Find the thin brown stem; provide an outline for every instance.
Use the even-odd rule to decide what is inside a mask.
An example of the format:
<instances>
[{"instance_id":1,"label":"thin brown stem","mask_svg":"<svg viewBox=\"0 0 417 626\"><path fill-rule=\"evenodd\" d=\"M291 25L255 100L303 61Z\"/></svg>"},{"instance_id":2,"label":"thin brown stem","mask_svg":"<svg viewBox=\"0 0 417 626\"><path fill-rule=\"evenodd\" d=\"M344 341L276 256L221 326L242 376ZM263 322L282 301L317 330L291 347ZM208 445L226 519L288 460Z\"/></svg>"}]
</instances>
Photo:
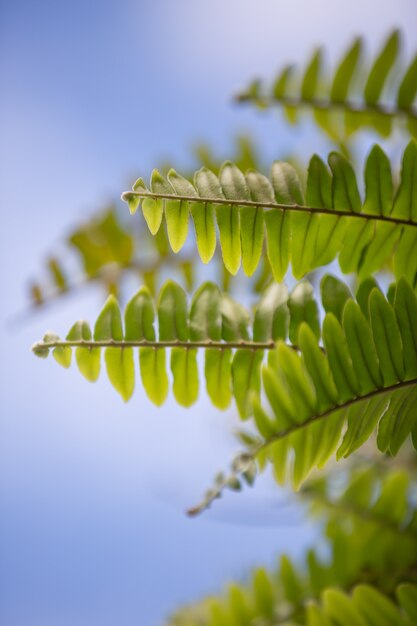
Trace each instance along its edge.
<instances>
[{"instance_id":1,"label":"thin brown stem","mask_svg":"<svg viewBox=\"0 0 417 626\"><path fill-rule=\"evenodd\" d=\"M267 203L263 203L247 200L232 200L224 198L212 198L170 194L162 193L156 193L145 191L124 191L121 197L123 201L127 201L130 196L137 196L141 198L168 199L180 201L210 203L218 205L241 206L245 206L257 208L270 209L323 214L327 215L345 217L385 222L400 225L405 225L417 227L417 222L410 219L399 218L391 216L366 213L362 212L353 212L334 208L312 207L295 204L285 204L273 202Z\"/></svg>"},{"instance_id":2,"label":"thin brown stem","mask_svg":"<svg viewBox=\"0 0 417 626\"><path fill-rule=\"evenodd\" d=\"M340 102L327 99L323 99L315 98L307 99L300 97L283 96L277 97L266 97L261 95L253 98L249 95L243 94L236 97L237 102L249 102L252 100L259 100L260 103L268 107L279 106L298 108L311 108L326 111L339 110L356 114L368 114L373 113L390 118L396 118L401 117L417 119L417 109L413 107L405 108L400 108L393 105L378 103L370 104L363 102L341 101Z\"/></svg>"},{"instance_id":3,"label":"thin brown stem","mask_svg":"<svg viewBox=\"0 0 417 626\"><path fill-rule=\"evenodd\" d=\"M409 380L399 382L383 388L379 388L361 396L357 396L341 404L336 405L325 411L317 414L299 423L294 424L288 428L280 431L258 446L256 449L252 450L252 456L255 457L262 450L268 447L278 440L279 440L293 433L327 417L331 414L339 410L344 410L359 402L368 400L374 397L395 391L395 390L412 386L417 384L417 377Z\"/></svg>"},{"instance_id":4,"label":"thin brown stem","mask_svg":"<svg viewBox=\"0 0 417 626\"><path fill-rule=\"evenodd\" d=\"M257 454L279 440L297 431L305 428L312 424L325 418L339 410L345 410L353 404L371 399L376 396L392 392L398 389L405 388L410 386L417 385L417 377L406 381L402 381L386 387L377 389L364 395L355 397L339 405L336 405L329 409L323 412L310 417L302 422L294 424L290 427L277 433L276 434L245 453L248 461L255 461ZM227 480L231 478L237 478L243 471L235 470L226 479L215 486L201 503L187 510L188 516L195 516L201 513L209 507L212 502L220 496L222 492L227 486Z\"/></svg>"},{"instance_id":5,"label":"thin brown stem","mask_svg":"<svg viewBox=\"0 0 417 626\"><path fill-rule=\"evenodd\" d=\"M34 348L78 347L91 348L117 348L121 349L126 348L146 347L158 349L163 348L173 348L177 347L187 349L194 349L198 348L211 349L236 349L259 350L270 350L276 347L275 341L264 342L244 341L246 340L232 342L208 340L196 341L189 341L173 340L167 341L133 340L135 341L107 339L109 340L68 340L44 341L36 343Z\"/></svg>"}]
</instances>

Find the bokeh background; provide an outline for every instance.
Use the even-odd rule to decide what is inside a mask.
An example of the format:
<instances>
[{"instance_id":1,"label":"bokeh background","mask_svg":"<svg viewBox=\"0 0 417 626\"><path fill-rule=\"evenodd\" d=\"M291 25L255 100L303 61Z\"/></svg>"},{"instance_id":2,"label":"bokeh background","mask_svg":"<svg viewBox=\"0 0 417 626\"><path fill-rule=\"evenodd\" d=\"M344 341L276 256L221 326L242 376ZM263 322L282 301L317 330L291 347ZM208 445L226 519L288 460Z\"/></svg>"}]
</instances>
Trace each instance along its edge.
<instances>
[{"instance_id":1,"label":"bokeh background","mask_svg":"<svg viewBox=\"0 0 417 626\"><path fill-rule=\"evenodd\" d=\"M236 416L213 411L203 396L192 410L180 410L170 398L162 411L154 408L139 389L126 407L103 377L91 386L74 369L66 373L51 360L39 362L30 352L30 345L51 327L63 335L75 319L86 316L93 322L103 302L103 292L94 288L46 310L18 327L10 327L10 318L27 303L26 280L41 270L47 252L59 250L59 238L130 185L139 174L147 176L155 165L167 159L180 171L193 165L192 145L206 139L218 154L231 154L237 133L248 132L255 137L267 160L295 153L326 152L328 144L308 123L290 130L276 113L263 114L232 105L231 95L255 76L270 76L286 62L304 62L313 46L324 42L334 63L355 34L366 34L370 51L374 53L391 27L401 27L409 54L416 48L417 3L413 0L379 3L372 0L212 0L206 3L193 0L111 0L93 1L1 0L0 5L0 176L2 301L0 325L1 342L0 505L0 625L5 626L109 626L158 625L178 605L215 591L256 564L272 564L283 549L295 556L317 539L316 527L305 522L297 507L285 508L266 477L256 490L229 496L201 518L190 520L184 516L184 508L196 502L218 468L226 467L237 445L230 434Z\"/></svg>"}]
</instances>

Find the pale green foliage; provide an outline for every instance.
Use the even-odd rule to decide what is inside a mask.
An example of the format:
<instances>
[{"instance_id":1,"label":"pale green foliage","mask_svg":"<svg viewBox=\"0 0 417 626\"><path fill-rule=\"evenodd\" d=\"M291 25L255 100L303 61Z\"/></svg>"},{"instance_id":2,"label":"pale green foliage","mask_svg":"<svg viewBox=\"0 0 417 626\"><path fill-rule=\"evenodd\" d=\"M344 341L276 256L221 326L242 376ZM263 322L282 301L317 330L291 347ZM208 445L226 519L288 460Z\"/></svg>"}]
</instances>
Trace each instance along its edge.
<instances>
[{"instance_id":1,"label":"pale green foliage","mask_svg":"<svg viewBox=\"0 0 417 626\"><path fill-rule=\"evenodd\" d=\"M239 102L250 102L262 109L272 106L282 106L289 122L294 124L300 119L299 111L303 109L312 109L315 122L332 140L345 141L354 133L366 127L371 128L382 136L389 136L393 129L393 122L403 122L410 133L417 137L417 109L414 105L417 92L417 55L410 61L407 67L398 67L400 58L401 39L399 31L392 31L373 60L367 63L365 59L364 43L361 37L353 41L341 59L332 76L325 72L323 52L321 48L314 50L311 57L307 62L304 71L299 73L293 65L284 67L271 86L265 86L261 80L255 80L236 97Z\"/></svg>"},{"instance_id":2,"label":"pale green foliage","mask_svg":"<svg viewBox=\"0 0 417 626\"><path fill-rule=\"evenodd\" d=\"M72 348L76 347L76 360L81 373L93 383L98 377L100 369L100 354L104 341L106 368L110 381L126 401L134 392L133 350L139 350L140 376L149 398L157 405L163 404L168 392L165 350L171 349L170 357L174 396L181 406L190 406L197 400L199 384L196 354L198 348L206 348L204 374L208 394L216 408L227 409L234 395L241 416L246 417L251 413L250 394L260 386L260 369L265 350L272 349L276 340L296 337L298 328L302 322L310 324L314 332L319 333L318 306L314 300L312 286L307 282L299 283L290 295L284 285L273 284L266 290L253 315L213 283L204 283L195 293L189 306L184 288L171 280L161 288L156 304L146 286L141 288L126 306L124 317L124 331L118 304L114 297L110 296L96 322L93 335L87 322L78 322L73 326L62 345L54 346L61 339L55 334L47 333L42 343L35 344L34 353L43 357L47 345L53 348L53 354L59 364L69 368ZM92 342L84 347L82 341ZM158 339L155 327L157 321ZM65 354L65 361L60 355Z\"/></svg>"},{"instance_id":3,"label":"pale green foliage","mask_svg":"<svg viewBox=\"0 0 417 626\"><path fill-rule=\"evenodd\" d=\"M169 241L174 252L178 252L187 238L189 215L193 218L200 259L206 263L212 258L216 246L217 230L224 264L230 274L236 274L241 264L246 275L251 276L259 265L265 242L269 262L276 282L282 280L291 261L293 276L300 278L315 268L326 265L337 257L343 273L357 272L360 277L368 276L387 263L393 263L396 277L406 276L413 285L417 274L417 144L412 140L404 151L400 182L394 187L389 159L377 144L371 151L364 166L365 197L361 199L353 166L341 155L332 151L328 158L328 167L317 155L313 156L308 167L306 189L302 189L296 170L288 163L276 161L271 167L270 178L251 170L244 175L237 166L229 162L224 163L218 176L204 167L194 175L194 185L171 169L166 180L154 169L149 191L144 183L134 185L133 191L122 194L134 213L140 205L151 232L156 233L165 217Z\"/></svg>"},{"instance_id":4,"label":"pale green foliage","mask_svg":"<svg viewBox=\"0 0 417 626\"><path fill-rule=\"evenodd\" d=\"M49 346L60 354L76 346L79 369L87 379L94 381L99 373L101 342L110 342L104 349L107 374L112 384L126 401L134 392L134 350L139 349L140 373L149 398L160 405L168 394L168 381L165 366L165 349L170 347L174 397L181 406L189 407L197 400L199 388L197 348L205 348L204 376L209 397L216 408L225 409L234 395L241 418L253 414L255 434L248 451L254 460L261 456L261 467L267 460L272 462L278 482L290 481L297 489L315 467L323 467L331 456L347 457L363 445L377 429L377 449L395 456L410 433L417 448L417 328L413 321L417 319L417 296L404 277L395 285L392 305L376 286L366 292L361 286L361 304L354 300L346 286L335 278L327 275L322 282L322 299L325 315L321 325L310 283L299 283L289 296L284 285L271 284L255 310L251 334L249 330L250 315L244 308L212 283L204 283L194 295L189 308L184 290L172 280L164 285L155 308L147 288L140 290L126 306L124 332L118 304L112 295L107 301L95 325L93 342L88 347L72 342L54 346L60 339L55 335L46 334L43 344L35 344L35 354ZM91 336L88 325L80 322L70 331L69 338L87 338ZM212 489L198 510L205 508L223 487L229 487L228 478ZM160 335L157 342L154 325L156 307ZM59 363L68 368L70 357L68 353L65 360ZM155 367L159 372L160 379L155 378ZM265 349L269 356L263 364Z\"/></svg>"},{"instance_id":5,"label":"pale green foliage","mask_svg":"<svg viewBox=\"0 0 417 626\"><path fill-rule=\"evenodd\" d=\"M246 464L257 461L261 470L268 461L272 464L276 480L282 484L290 482L297 490L315 468L323 468L331 457L335 456L337 460L348 457L362 446L377 432L376 444L379 451L395 456L410 434L417 450L417 328L413 320L417 320L417 297L404 278L396 285L393 305L388 302L377 287L368 292L368 298L362 301L363 311L344 284L327 275L322 282L322 301L326 312L321 329L322 345L314 331L315 319L300 320L295 337L297 349L279 339L276 349L269 352L267 362L262 365L262 402L258 393L251 396L254 418L251 434L243 432L240 440L248 447L243 456ZM202 502L189 512L196 515L208 507L223 490L229 488L231 477L240 486L239 476L248 468L244 464L243 469L235 468L207 492ZM309 310L304 302L304 315Z\"/></svg>"},{"instance_id":6,"label":"pale green foliage","mask_svg":"<svg viewBox=\"0 0 417 626\"><path fill-rule=\"evenodd\" d=\"M152 236L148 228L144 228L144 220L139 220L132 229L122 203L110 208L106 207L96 212L93 216L75 228L65 240L66 252L61 257L49 256L46 265L46 276L40 279L30 281L31 309L35 308L39 310L49 303L92 283L100 283L106 292L118 295L123 291L125 278L137 278L139 284L145 284L154 295L162 284L161 274L168 268L173 276L181 281L189 291L196 286L195 266L193 254L173 254L165 230L160 228L156 236ZM258 167L258 160L253 142L246 136L236 137L233 149L234 161L243 169ZM231 276L224 267L218 255L213 256L212 247L216 245L215 241L209 241L205 251L203 241L200 246L202 255L206 254L207 261L211 259L216 266L216 276L226 290L231 287ZM201 144L196 147L195 154L197 164L209 167L217 172L223 160L213 154L206 144ZM196 205L192 207L194 221L204 217L204 213ZM77 257L79 267L78 271L72 267L71 256Z\"/></svg>"},{"instance_id":7,"label":"pale green foliage","mask_svg":"<svg viewBox=\"0 0 417 626\"><path fill-rule=\"evenodd\" d=\"M411 493L416 483L411 483L405 471L379 472L376 468L370 467L365 470L352 472L344 489L336 488L331 479L314 480L300 495L308 500L313 514L326 520L324 531L331 558L324 558L315 550L308 551L304 564L295 564L285 555L281 556L277 571L269 572L263 568L256 568L248 581L241 584L234 583L217 598L211 597L174 615L169 622L169 626L211 626L260 623L264 626L273 626L277 624L318 626L329 625L334 626L360 624L367 626L414 624L417 605L417 579L414 567L417 544L416 506Z\"/></svg>"},{"instance_id":8,"label":"pale green foliage","mask_svg":"<svg viewBox=\"0 0 417 626\"><path fill-rule=\"evenodd\" d=\"M197 401L203 382L213 406L223 411L233 403L247 427L236 434L245 448L231 463L230 473L219 473L200 504L187 511L193 516L203 511L227 489L238 491L254 482L258 472L270 465L278 482L289 484L312 503L312 512L324 518L330 560L310 550L303 566L295 565L284 555L275 574L258 567L248 584L232 584L223 596L208 599L175 615L170 626L273 626L277 624L320 626L410 626L417 623L417 534L414 473L417 430L417 146L412 138L404 148L400 169L377 144L370 151L363 166L363 185L354 162L333 150L326 162L314 154L304 177L294 165L277 159L265 177L250 144L241 141L236 158L220 165L207 149L200 149L201 170L182 176L173 169L154 170L148 187L141 177L122 196L135 216L128 227L113 210L76 230L69 239L82 261L85 281L100 280L112 295L118 292L127 271L138 275L143 285L121 311L117 299L110 294L92 330L86 321L75 322L64 341L51 331L32 350L44 359L50 352L61 367L70 368L73 350L80 374L93 383L100 376L102 351L109 381L125 401L134 394L137 365L146 396L156 405L163 404L171 386L176 403L188 408ZM362 39L355 39L331 76L324 76L322 49L315 50L303 74L295 81L292 67L284 68L268 94L258 80L238 99L251 101L260 106L281 105L293 124L302 108L311 108L317 123L347 155L346 140L356 131L368 126L387 138L400 121L406 134L417 135L417 57L399 70L400 34L394 30L372 62L364 65ZM371 455L375 463L397 455L409 451L409 471L355 470L337 497L331 479L316 476L328 461ZM230 295L230 278L244 268L237 281L258 293L257 303L248 309ZM57 296L74 288L59 260L50 257L47 267ZM337 258L342 274L354 274L348 285L332 274L321 278L321 300L315 295L316 269L327 266ZM203 263L216 263L216 277L224 283L222 291L214 281L195 286L197 253ZM282 281L290 269L295 279L308 278L297 283L290 293ZM164 268L185 285L169 280L159 289ZM38 305L48 298L37 284L32 293ZM198 350L204 350L204 368L199 367ZM391 281L386 293L377 283Z\"/></svg>"}]
</instances>

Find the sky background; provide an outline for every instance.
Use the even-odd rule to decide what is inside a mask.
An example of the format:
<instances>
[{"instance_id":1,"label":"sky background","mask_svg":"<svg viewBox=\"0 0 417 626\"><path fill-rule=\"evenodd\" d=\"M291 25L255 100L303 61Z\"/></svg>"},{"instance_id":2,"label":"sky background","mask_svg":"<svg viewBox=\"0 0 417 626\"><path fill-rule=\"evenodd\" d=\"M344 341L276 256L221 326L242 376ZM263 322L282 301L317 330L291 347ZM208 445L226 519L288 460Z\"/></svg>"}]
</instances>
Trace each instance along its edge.
<instances>
[{"instance_id":1,"label":"sky background","mask_svg":"<svg viewBox=\"0 0 417 626\"><path fill-rule=\"evenodd\" d=\"M229 496L205 516L190 521L182 511L196 502L218 468L226 467L236 446L230 434L236 416L213 411L203 396L192 410L179 410L171 398L161 411L152 406L140 389L125 407L103 376L96 385L89 385L74 368L66 373L52 359L40 362L29 352L30 345L51 327L63 335L79 316L95 320L104 299L100 290L91 290L45 311L13 331L6 321L27 302L26 279L40 272L47 252L60 250L59 240L80 220L118 196L139 175L148 176L152 168L167 158L179 171L193 164L192 145L206 139L224 157L233 152L233 138L242 131L255 135L268 160L299 152L326 152L328 145L308 124L289 130L275 113L262 114L232 105L230 96L254 76L269 77L286 62L304 62L315 44L325 43L333 63L356 34L365 33L372 53L392 26L403 28L407 53L415 51L416 0L377 4L372 0L329 1L229 0L80 1L0 1L0 176L2 299L0 326L1 345L0 500L0 623L5 626L134 626L157 626L178 605L219 589L227 580L242 576L255 564L271 565L283 549L297 557L316 537L316 529L303 522L299 511L279 508L280 497L266 477L256 490Z\"/></svg>"}]
</instances>

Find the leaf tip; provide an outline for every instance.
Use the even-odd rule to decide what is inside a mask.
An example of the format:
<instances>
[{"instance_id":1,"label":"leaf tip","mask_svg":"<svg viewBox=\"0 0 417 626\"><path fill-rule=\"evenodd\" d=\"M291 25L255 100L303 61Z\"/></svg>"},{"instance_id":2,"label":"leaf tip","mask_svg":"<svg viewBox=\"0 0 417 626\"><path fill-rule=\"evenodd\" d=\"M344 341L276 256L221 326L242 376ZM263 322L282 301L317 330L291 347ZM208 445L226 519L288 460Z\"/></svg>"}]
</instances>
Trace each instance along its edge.
<instances>
[{"instance_id":1,"label":"leaf tip","mask_svg":"<svg viewBox=\"0 0 417 626\"><path fill-rule=\"evenodd\" d=\"M49 354L49 348L45 346L43 342L36 342L32 345L31 349L32 351L37 357L42 358L47 358Z\"/></svg>"}]
</instances>

